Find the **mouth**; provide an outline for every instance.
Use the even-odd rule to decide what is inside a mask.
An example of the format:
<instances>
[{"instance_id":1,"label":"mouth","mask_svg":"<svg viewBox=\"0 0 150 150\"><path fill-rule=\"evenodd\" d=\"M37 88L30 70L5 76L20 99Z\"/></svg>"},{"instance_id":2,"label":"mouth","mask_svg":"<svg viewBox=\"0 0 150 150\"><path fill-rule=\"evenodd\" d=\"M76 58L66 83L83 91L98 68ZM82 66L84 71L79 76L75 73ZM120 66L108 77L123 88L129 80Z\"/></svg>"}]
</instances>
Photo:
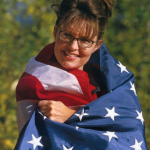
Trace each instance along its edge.
<instances>
[{"instance_id":1,"label":"mouth","mask_svg":"<svg viewBox=\"0 0 150 150\"><path fill-rule=\"evenodd\" d=\"M80 56L76 54L71 54L65 51L62 52L66 55L64 56L70 56L68 57L75 58Z\"/></svg>"}]
</instances>

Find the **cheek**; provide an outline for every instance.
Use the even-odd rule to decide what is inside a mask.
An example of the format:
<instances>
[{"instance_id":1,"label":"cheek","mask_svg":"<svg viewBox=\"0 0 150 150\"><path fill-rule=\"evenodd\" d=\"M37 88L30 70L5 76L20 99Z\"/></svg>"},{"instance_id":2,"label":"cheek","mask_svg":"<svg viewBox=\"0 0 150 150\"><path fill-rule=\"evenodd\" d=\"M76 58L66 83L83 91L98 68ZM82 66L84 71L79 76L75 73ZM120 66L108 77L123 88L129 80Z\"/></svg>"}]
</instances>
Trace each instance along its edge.
<instances>
[{"instance_id":1,"label":"cheek","mask_svg":"<svg viewBox=\"0 0 150 150\"><path fill-rule=\"evenodd\" d=\"M82 54L82 58L81 56L80 62L83 66L89 61L91 54L90 52L85 52L83 53Z\"/></svg>"},{"instance_id":2,"label":"cheek","mask_svg":"<svg viewBox=\"0 0 150 150\"><path fill-rule=\"evenodd\" d=\"M92 50L83 50L81 54L83 56L81 57L89 58L90 58L90 57L93 52Z\"/></svg>"},{"instance_id":3,"label":"cheek","mask_svg":"<svg viewBox=\"0 0 150 150\"><path fill-rule=\"evenodd\" d=\"M61 50L64 46L61 42L62 41L57 41L59 40L55 41L54 53L57 54L58 53L59 54Z\"/></svg>"}]
</instances>

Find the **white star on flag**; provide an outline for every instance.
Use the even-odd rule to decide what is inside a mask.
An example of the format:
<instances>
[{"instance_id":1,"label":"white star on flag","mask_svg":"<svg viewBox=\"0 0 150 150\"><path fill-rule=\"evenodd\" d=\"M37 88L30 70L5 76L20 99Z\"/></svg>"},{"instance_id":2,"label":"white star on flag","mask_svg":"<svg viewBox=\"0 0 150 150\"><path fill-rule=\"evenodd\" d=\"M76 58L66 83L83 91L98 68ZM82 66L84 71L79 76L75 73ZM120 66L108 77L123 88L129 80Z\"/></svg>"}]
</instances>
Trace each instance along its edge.
<instances>
[{"instance_id":1,"label":"white star on flag","mask_svg":"<svg viewBox=\"0 0 150 150\"><path fill-rule=\"evenodd\" d=\"M141 147L141 146L143 142L142 140L139 144L136 138L135 140L135 145L130 146L130 147L135 149L136 150L142 150Z\"/></svg>"},{"instance_id":2,"label":"white star on flag","mask_svg":"<svg viewBox=\"0 0 150 150\"><path fill-rule=\"evenodd\" d=\"M136 111L138 115L139 116L135 119L140 119L143 125L144 119L142 114L142 110L140 114L136 109Z\"/></svg>"},{"instance_id":3,"label":"white star on flag","mask_svg":"<svg viewBox=\"0 0 150 150\"><path fill-rule=\"evenodd\" d=\"M108 114L103 117L111 117L111 118L114 122L114 117L117 116L121 116L119 114L115 113L115 108L114 106L111 110L107 108L104 108L107 110Z\"/></svg>"},{"instance_id":4,"label":"white star on flag","mask_svg":"<svg viewBox=\"0 0 150 150\"><path fill-rule=\"evenodd\" d=\"M129 73L126 68L127 67L123 66L119 61L119 64L117 64L121 69L121 73L124 71L128 73Z\"/></svg>"},{"instance_id":5,"label":"white star on flag","mask_svg":"<svg viewBox=\"0 0 150 150\"><path fill-rule=\"evenodd\" d=\"M90 115L86 113L84 113L84 109L83 108L81 114L75 114L78 118L79 116L80 122L82 120L83 116Z\"/></svg>"},{"instance_id":6,"label":"white star on flag","mask_svg":"<svg viewBox=\"0 0 150 150\"><path fill-rule=\"evenodd\" d=\"M44 118L44 120L48 117L44 116L39 110L39 112Z\"/></svg>"},{"instance_id":7,"label":"white star on flag","mask_svg":"<svg viewBox=\"0 0 150 150\"><path fill-rule=\"evenodd\" d=\"M112 137L117 138L118 138L115 134L115 132L113 132L105 131L108 133L103 133L103 135L105 135L109 137L109 143L111 141Z\"/></svg>"},{"instance_id":8,"label":"white star on flag","mask_svg":"<svg viewBox=\"0 0 150 150\"><path fill-rule=\"evenodd\" d=\"M38 146L42 146L43 148L43 146L39 141L41 140L42 136L38 138L34 138L36 137L32 134L32 141L26 142L32 144L33 144L33 146L34 150L36 150L34 149Z\"/></svg>"},{"instance_id":9,"label":"white star on flag","mask_svg":"<svg viewBox=\"0 0 150 150\"><path fill-rule=\"evenodd\" d=\"M131 80L130 82L131 88L130 89L131 91L132 89L136 96L137 96L135 88L134 83L132 84Z\"/></svg>"},{"instance_id":10,"label":"white star on flag","mask_svg":"<svg viewBox=\"0 0 150 150\"><path fill-rule=\"evenodd\" d=\"M63 145L63 150L72 150L74 148L72 147L68 149Z\"/></svg>"},{"instance_id":11,"label":"white star on flag","mask_svg":"<svg viewBox=\"0 0 150 150\"><path fill-rule=\"evenodd\" d=\"M80 129L78 128L80 127L76 126L76 130Z\"/></svg>"}]
</instances>

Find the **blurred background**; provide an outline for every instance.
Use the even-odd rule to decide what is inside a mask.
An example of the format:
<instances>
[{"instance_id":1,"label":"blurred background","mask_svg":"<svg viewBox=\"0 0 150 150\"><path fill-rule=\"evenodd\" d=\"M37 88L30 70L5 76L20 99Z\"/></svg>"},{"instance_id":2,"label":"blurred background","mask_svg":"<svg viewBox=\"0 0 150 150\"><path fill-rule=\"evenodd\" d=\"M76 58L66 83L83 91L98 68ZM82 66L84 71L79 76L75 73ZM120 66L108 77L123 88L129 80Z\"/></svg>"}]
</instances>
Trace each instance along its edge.
<instances>
[{"instance_id":1,"label":"blurred background","mask_svg":"<svg viewBox=\"0 0 150 150\"><path fill-rule=\"evenodd\" d=\"M0 150L12 150L16 143L18 136L16 113L17 107L15 97L15 89L19 78L23 72L28 61L32 57L38 54L39 51L46 45L54 41L53 34L53 29L56 18L55 14L50 5L55 3L59 4L61 0L0 0ZM110 20L108 27L104 35L103 41L112 55L135 74L135 84L145 120L145 130L148 149L150 149L150 4L149 0L116 0L116 5L113 12L113 16Z\"/></svg>"}]
</instances>

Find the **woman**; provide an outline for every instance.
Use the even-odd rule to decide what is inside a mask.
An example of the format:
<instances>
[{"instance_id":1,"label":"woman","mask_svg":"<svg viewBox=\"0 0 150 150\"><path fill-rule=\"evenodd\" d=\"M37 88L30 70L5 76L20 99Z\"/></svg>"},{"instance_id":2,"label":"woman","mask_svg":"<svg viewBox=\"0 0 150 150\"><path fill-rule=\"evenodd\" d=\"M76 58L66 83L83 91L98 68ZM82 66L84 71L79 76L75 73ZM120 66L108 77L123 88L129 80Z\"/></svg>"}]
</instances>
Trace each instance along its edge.
<instances>
[{"instance_id":1,"label":"woman","mask_svg":"<svg viewBox=\"0 0 150 150\"><path fill-rule=\"evenodd\" d=\"M48 138L45 138L45 143L51 143L51 146L44 146L49 149L67 149L67 146L70 150L74 147L69 147L67 141L71 140L75 141L79 137L83 140L76 141L81 147L79 148L76 144L77 149L126 149L135 148L137 144L140 150L142 142L135 138L136 140L134 145L133 140L123 133L124 131L128 132L135 129L134 123L131 125L126 125L125 130L122 124L118 130L117 128L120 122L127 122L127 116L119 118L125 118L125 120L120 120L113 125L109 123L115 120L115 116L120 116L120 114L115 112L115 107L111 106L117 105L121 112L125 110L127 101L122 98L123 94L122 85L126 83L133 76L124 66L125 75L124 80L120 79L123 76L114 75L115 70L107 69L99 68L99 65L93 64L89 62L91 55L97 51L102 44L102 37L108 23L108 20L112 13L112 7L114 4L114 0L63 0L60 6L56 6L58 7L56 24L54 28L54 33L55 43L49 44L34 58L29 61L25 71L21 78L17 87L18 115L18 120L19 132L30 118L34 110L38 106L40 113L49 118L52 122L49 123L50 129L45 127L42 128L50 131ZM70 133L74 129L65 125L66 124L73 126L79 125L80 127L95 130L89 131L86 130L86 134L84 135L80 133L75 133L75 138L70 138ZM112 137L116 138L116 142L118 137L113 133L118 132L122 138L126 137L127 144L123 145L124 141L113 145L107 143L111 142ZM115 61L106 51L101 58L100 62L109 60L105 66L111 66ZM102 133L102 134L109 137L109 142L106 142L101 135L97 136L97 130L100 132L108 130L112 132ZM78 119L82 122L83 116L90 116L90 110L93 117L89 117L89 120L83 121L83 123L76 120L75 116L80 118ZM43 146L42 144L37 145L35 141L20 140L32 144L35 149L38 146ZM32 120L33 116L22 132L23 135L26 131L27 133ZM105 103L110 105L111 109L106 106L104 111L100 103ZM118 89L121 88L117 92L117 96L109 91ZM103 101L95 100L98 98L104 94ZM106 115L99 116L97 114L101 112ZM118 98L122 100L122 104L118 103ZM108 121L105 120L108 116L112 119ZM134 103L136 107L140 108L138 104ZM94 145L99 141L101 144ZM117 65L119 66L122 68L121 63ZM139 124L135 120L134 118L135 124ZM145 135L141 135L142 140ZM130 114L128 113L129 117L131 122ZM90 140L86 138L90 136ZM56 141L54 145L52 141ZM65 147L64 140L67 145ZM143 148L146 148L143 143ZM107 109L108 114L105 113ZM44 123L39 125L41 127ZM64 144L57 144L62 142ZM132 99L131 97L127 99ZM107 100L112 100L108 102ZM39 130L39 133L42 134Z\"/></svg>"},{"instance_id":2,"label":"woman","mask_svg":"<svg viewBox=\"0 0 150 150\"><path fill-rule=\"evenodd\" d=\"M99 49L99 48L102 43L102 34L108 22L108 19L111 15L111 11L113 3L115 2L111 0L107 1L92 1L94 0L84 1L63 1L60 7L56 24L54 28L54 36L55 40L54 53L57 61L51 62L51 65L64 70L68 72L73 69L78 69L83 71L84 66L88 61L92 53ZM54 101L44 100L46 101L40 101L38 105L40 111L47 117L52 120L63 123L77 111L67 108L63 103ZM97 99L97 97L94 98Z\"/></svg>"},{"instance_id":3,"label":"woman","mask_svg":"<svg viewBox=\"0 0 150 150\"><path fill-rule=\"evenodd\" d=\"M33 97L33 93L35 93L37 83L38 81L33 82L33 81L30 77L26 75L27 71L23 74L17 87L17 99L20 103L18 109L18 115L25 116L25 119L28 115L22 110L24 105L30 103L32 99L41 100L38 104L39 110L47 117L52 120L63 123L75 113L80 107L96 99L97 99L97 95L104 95L105 91L93 94L90 92L95 89L95 86L91 85L87 75L83 70L87 70L88 73L89 71L84 67L86 63L88 67L89 65L87 63L92 53L99 49L102 43L102 36L106 27L108 23L108 20L111 15L112 11L112 7L114 4L114 0L105 0L107 1L99 0L90 0L86 1L84 0L72 1L68 0L64 0L58 8L57 15L57 19L56 24L54 28L54 33L55 43L51 44L45 47L35 59L36 61L44 63L55 67L64 70L73 74L72 70L76 70L74 73L75 76L83 75L77 78L80 80L79 78L84 78L85 82L79 81L81 87L81 82L84 84L81 88L83 92L89 90L89 92L83 94L87 96L83 98L73 97L72 95L68 95L68 90L67 92L67 96L65 95L63 99L65 99L63 102L62 97L62 91L58 94L51 92L51 95L48 97ZM19 126L19 132L21 127L28 121L29 117L22 122L22 118L18 116ZM80 106L78 107L71 107L75 109L73 109L66 107L68 106ZM30 90L32 89L31 84L35 87L35 90ZM86 89L83 89L86 85L90 87ZM70 103L73 101L78 101L75 103ZM21 97L26 94L25 98ZM21 102L25 99L26 101ZM101 87L101 85L98 86Z\"/></svg>"}]
</instances>

